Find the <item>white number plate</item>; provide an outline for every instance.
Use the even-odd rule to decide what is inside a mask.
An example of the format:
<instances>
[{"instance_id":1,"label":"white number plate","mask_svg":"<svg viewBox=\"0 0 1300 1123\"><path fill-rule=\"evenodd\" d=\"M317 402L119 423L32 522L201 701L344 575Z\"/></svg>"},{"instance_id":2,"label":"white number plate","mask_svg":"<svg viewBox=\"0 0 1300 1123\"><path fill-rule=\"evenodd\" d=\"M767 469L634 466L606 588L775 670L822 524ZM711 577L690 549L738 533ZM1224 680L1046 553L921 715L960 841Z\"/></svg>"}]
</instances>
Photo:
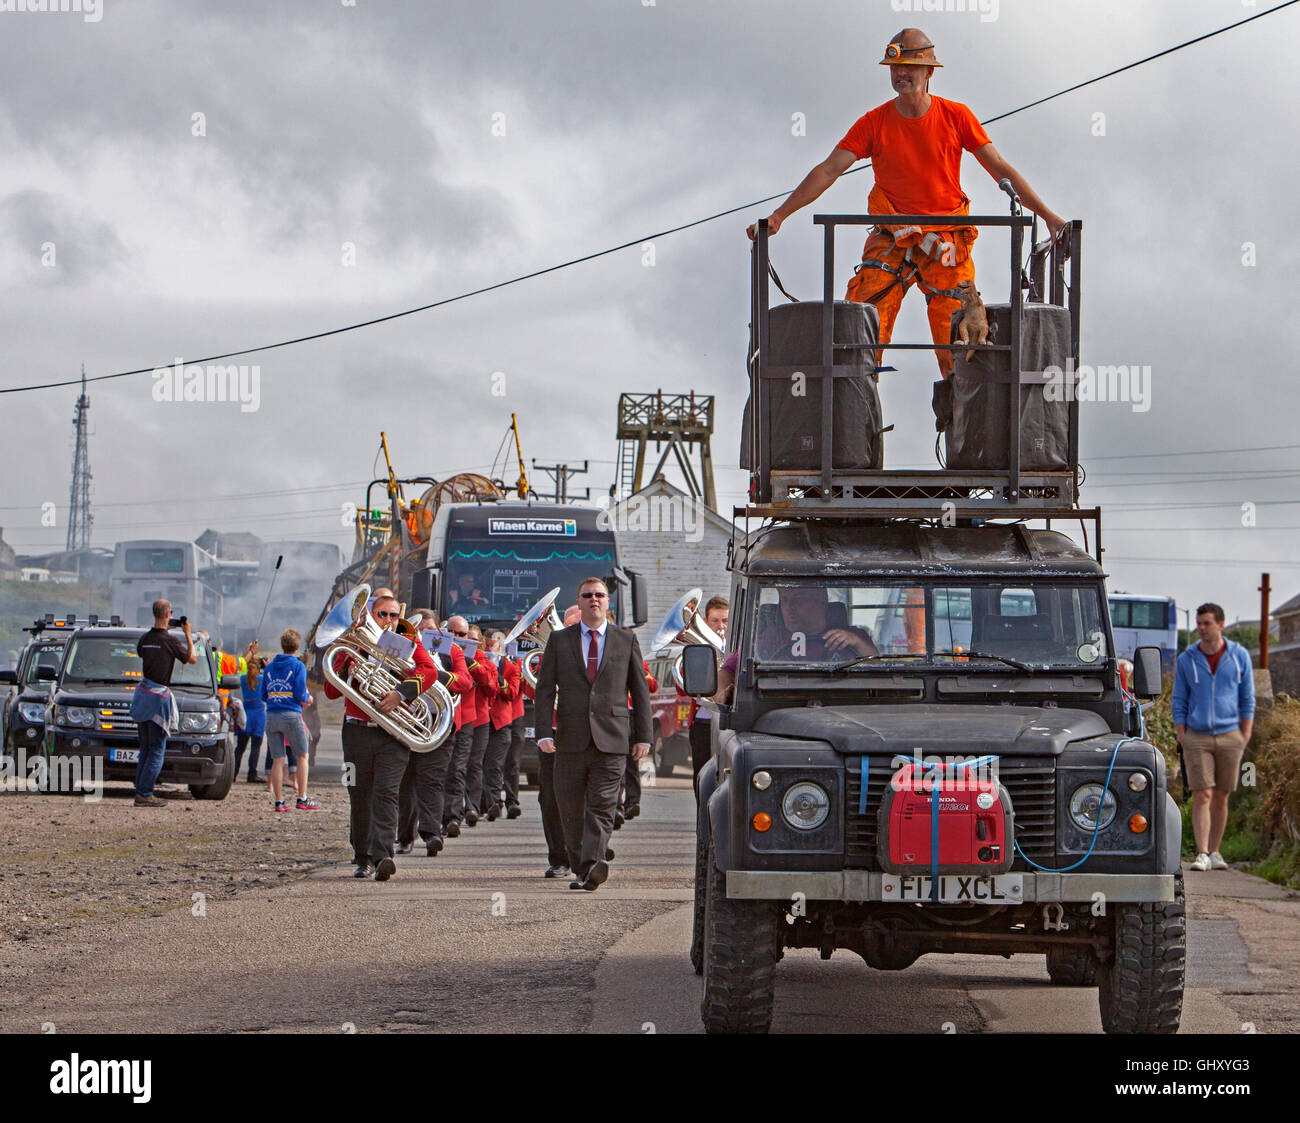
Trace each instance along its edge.
<instances>
[{"instance_id":1,"label":"white number plate","mask_svg":"<svg viewBox=\"0 0 1300 1123\"><path fill-rule=\"evenodd\" d=\"M1022 874L990 875L939 875L939 901L943 903L975 903L988 905L1017 904L1023 900ZM882 899L886 901L927 902L931 900L931 879L930 875L916 876L882 874Z\"/></svg>"},{"instance_id":2,"label":"white number plate","mask_svg":"<svg viewBox=\"0 0 1300 1123\"><path fill-rule=\"evenodd\" d=\"M525 727L524 731L526 739L531 739L535 738L535 727Z\"/></svg>"},{"instance_id":3,"label":"white number plate","mask_svg":"<svg viewBox=\"0 0 1300 1123\"><path fill-rule=\"evenodd\" d=\"M139 759L139 749L111 749L109 753L109 761L129 763L138 763Z\"/></svg>"}]
</instances>

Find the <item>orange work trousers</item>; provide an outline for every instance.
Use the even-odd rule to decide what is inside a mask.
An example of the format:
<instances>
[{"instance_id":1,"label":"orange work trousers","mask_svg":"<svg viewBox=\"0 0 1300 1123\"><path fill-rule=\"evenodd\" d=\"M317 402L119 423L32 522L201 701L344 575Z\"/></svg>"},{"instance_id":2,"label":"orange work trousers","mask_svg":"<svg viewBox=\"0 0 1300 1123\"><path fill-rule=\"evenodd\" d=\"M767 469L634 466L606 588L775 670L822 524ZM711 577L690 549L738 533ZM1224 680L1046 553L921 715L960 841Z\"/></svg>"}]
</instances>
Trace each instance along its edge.
<instances>
[{"instance_id":1,"label":"orange work trousers","mask_svg":"<svg viewBox=\"0 0 1300 1123\"><path fill-rule=\"evenodd\" d=\"M964 280L974 281L974 265L970 253L973 229L944 231L939 236L952 241L951 264L931 258L918 244L921 235L913 235L897 245L891 235L877 231L869 236L864 246L863 261L879 261L902 274L901 280L897 274L870 264L862 264L848 284L846 300L875 304L879 314L879 343L889 343L892 338L892 329L905 293L920 282L928 304L928 315L933 341L938 344L951 343L951 314L962 306L959 300L946 294ZM950 377L954 366L953 351L935 351L942 378ZM877 351L876 365L881 366L883 352Z\"/></svg>"}]
</instances>

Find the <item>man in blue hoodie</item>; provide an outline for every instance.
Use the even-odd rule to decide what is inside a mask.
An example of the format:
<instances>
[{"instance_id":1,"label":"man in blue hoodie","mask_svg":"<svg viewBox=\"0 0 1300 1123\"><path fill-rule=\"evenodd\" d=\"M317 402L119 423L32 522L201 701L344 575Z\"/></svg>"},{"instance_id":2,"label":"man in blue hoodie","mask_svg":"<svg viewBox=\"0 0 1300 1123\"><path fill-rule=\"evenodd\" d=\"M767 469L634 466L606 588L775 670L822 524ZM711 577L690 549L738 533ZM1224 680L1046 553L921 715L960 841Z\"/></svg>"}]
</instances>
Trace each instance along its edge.
<instances>
[{"instance_id":1,"label":"man in blue hoodie","mask_svg":"<svg viewBox=\"0 0 1300 1123\"><path fill-rule=\"evenodd\" d=\"M266 705L266 732L268 756L272 763L270 779L276 812L288 811L287 801L282 797L286 768L286 754L291 751L297 758L295 781L297 792L296 807L301 810L319 809L320 804L307 796L309 750L301 707L314 704L306 685L306 667L296 656L302 639L295 629L287 629L280 638L282 650L263 671L259 683L259 692Z\"/></svg>"},{"instance_id":2,"label":"man in blue hoodie","mask_svg":"<svg viewBox=\"0 0 1300 1123\"><path fill-rule=\"evenodd\" d=\"M1197 854L1190 868L1201 871L1228 868L1219 851L1227 821L1229 796L1237 785L1242 757L1252 732L1255 703L1252 660L1244 647L1223 637L1224 611L1218 604L1208 603L1198 606L1196 619L1199 642L1187 648L1176 661L1171 711L1193 798L1192 818Z\"/></svg>"}]
</instances>

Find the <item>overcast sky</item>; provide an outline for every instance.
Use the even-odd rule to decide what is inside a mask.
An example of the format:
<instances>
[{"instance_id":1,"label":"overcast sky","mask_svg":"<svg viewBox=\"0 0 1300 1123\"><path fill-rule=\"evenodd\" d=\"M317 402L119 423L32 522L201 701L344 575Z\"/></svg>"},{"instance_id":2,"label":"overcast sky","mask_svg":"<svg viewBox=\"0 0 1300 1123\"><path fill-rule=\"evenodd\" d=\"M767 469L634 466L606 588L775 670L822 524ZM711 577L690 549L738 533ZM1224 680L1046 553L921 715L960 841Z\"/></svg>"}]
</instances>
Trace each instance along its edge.
<instances>
[{"instance_id":1,"label":"overcast sky","mask_svg":"<svg viewBox=\"0 0 1300 1123\"><path fill-rule=\"evenodd\" d=\"M944 63L931 88L989 117L1270 6L1229 0L1003 0L999 4L892 0L409 0L209 0L203 4L105 0L98 22L74 13L0 12L0 136L5 174L0 200L0 388L155 365L317 332L454 295L792 188L862 113L891 97L881 47L903 25L923 26ZM1111 588L1223 602L1231 618L1257 616L1259 570L1272 570L1276 604L1300 590L1296 345L1294 190L1300 90L1293 78L1300 5L990 126L991 139L1059 214L1084 219L1083 362L1151 367L1151 409L1102 402L1083 406L1084 502L1103 505ZM590 460L592 494L604 495L613 475L618 393L693 390L718 396L714 453L723 508L743 499L745 476L736 466L748 308L748 224L770 204L655 241L652 266L640 247L406 319L241 360L261 365L258 410L227 403L156 403L149 374L91 385L94 545L135 537L193 537L206 527L349 543L339 513L371 477L381 427L400 475L487 469L515 410L527 460ZM20 554L64 545L75 389L0 395L0 526ZM931 356L913 354L883 384L890 466L932 466ZM871 171L850 174L773 242L777 266L796 295L817 296L820 240L811 213L864 210ZM1006 243L988 232L975 253L985 299L1006 299ZM1004 196L969 156L963 178L976 213L1004 213ZM926 339L923 304L909 295L895 338ZM860 247L846 233L838 250L845 280ZM45 501L57 504L57 526L40 526ZM1245 502L1256 503L1254 528L1241 526ZM907 6L977 9L906 14Z\"/></svg>"}]
</instances>

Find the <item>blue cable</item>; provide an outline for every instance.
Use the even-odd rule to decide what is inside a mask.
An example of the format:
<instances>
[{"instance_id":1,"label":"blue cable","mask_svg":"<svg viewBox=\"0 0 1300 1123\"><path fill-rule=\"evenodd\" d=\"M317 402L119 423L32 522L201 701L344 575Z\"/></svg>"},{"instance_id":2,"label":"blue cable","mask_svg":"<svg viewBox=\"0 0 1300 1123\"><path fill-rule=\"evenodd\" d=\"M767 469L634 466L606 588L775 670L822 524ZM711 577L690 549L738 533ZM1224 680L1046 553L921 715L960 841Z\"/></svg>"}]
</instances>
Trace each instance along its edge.
<instances>
[{"instance_id":1,"label":"blue cable","mask_svg":"<svg viewBox=\"0 0 1300 1123\"><path fill-rule=\"evenodd\" d=\"M1017 839L1013 843L1016 850L1028 865L1043 872L1068 872L1077 868L1085 862L1092 854L1099 834L1105 795L1109 790L1109 784L1117 758L1119 748L1130 742L1141 742L1145 737L1145 723L1140 706L1135 698L1121 687L1122 695L1137 707L1140 727L1139 734L1120 739L1113 748L1111 761L1103 787L1103 791L1097 812L1094 829L1088 850L1079 860L1069 866L1057 869L1053 869L1037 864L1025 854Z\"/></svg>"}]
</instances>

